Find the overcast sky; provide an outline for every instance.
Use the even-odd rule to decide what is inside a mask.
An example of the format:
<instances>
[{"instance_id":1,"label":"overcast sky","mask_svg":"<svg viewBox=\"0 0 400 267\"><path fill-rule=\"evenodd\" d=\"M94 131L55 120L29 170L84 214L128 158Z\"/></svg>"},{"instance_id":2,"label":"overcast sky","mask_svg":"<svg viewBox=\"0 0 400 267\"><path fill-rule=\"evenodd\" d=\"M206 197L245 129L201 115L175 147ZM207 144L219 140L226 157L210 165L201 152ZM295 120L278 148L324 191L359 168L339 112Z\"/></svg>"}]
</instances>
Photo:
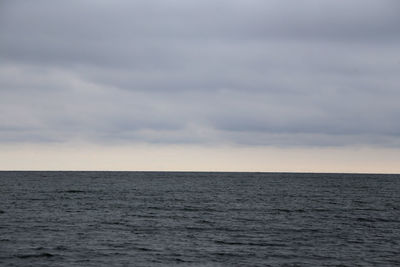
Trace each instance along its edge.
<instances>
[{"instance_id":1,"label":"overcast sky","mask_svg":"<svg viewBox=\"0 0 400 267\"><path fill-rule=\"evenodd\" d=\"M400 0L195 0L77 1L34 1L0 0L0 144L39 144L86 143L100 146L141 144L162 145L231 146L293 148L310 148L362 146L400 149Z\"/></svg>"}]
</instances>

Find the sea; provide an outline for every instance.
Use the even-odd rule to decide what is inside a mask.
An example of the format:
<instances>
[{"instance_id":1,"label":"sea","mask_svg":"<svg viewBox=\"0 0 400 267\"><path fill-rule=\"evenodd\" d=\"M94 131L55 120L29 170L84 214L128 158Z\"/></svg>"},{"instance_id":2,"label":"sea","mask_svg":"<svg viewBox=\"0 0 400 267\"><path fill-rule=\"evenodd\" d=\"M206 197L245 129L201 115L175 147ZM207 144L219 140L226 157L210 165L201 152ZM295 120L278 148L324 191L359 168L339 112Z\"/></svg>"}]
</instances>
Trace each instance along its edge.
<instances>
[{"instance_id":1,"label":"sea","mask_svg":"<svg viewBox=\"0 0 400 267\"><path fill-rule=\"evenodd\" d=\"M400 266L400 175L353 174L185 172L14 172L0 172L0 266L340 266Z\"/></svg>"}]
</instances>

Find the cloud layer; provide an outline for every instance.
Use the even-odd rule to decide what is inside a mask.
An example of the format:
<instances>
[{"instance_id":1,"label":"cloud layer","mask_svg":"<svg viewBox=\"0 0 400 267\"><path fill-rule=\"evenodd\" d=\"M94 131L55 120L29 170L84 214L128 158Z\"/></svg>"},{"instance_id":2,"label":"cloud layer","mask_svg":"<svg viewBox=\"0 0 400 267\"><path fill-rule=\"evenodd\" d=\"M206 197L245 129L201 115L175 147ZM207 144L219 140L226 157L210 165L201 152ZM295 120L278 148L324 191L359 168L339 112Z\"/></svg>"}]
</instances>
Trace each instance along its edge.
<instances>
[{"instance_id":1,"label":"cloud layer","mask_svg":"<svg viewBox=\"0 0 400 267\"><path fill-rule=\"evenodd\" d=\"M99 143L236 144L245 145L302 146L330 146L357 145L400 146L400 33L400 2L396 0L336 0L320 1L314 0L186 1L175 0L111 1L14 1L0 2L0 142L68 142L76 140Z\"/></svg>"}]
</instances>

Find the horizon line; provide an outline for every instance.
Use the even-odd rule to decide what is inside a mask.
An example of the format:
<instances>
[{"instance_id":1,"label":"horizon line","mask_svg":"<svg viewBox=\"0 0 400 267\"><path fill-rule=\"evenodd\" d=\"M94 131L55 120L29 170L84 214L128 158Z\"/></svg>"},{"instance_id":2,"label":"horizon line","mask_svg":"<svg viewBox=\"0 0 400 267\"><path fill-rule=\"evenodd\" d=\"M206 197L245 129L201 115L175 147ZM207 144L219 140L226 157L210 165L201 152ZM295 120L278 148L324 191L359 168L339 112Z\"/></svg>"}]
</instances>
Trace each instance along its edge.
<instances>
[{"instance_id":1,"label":"horizon line","mask_svg":"<svg viewBox=\"0 0 400 267\"><path fill-rule=\"evenodd\" d=\"M208 171L202 170L0 170L0 172L137 172L160 173L257 173L264 174L262 173L269 174L346 174L369 175L400 175L400 173L388 173L384 172L380 173L376 172L327 172L297 171L299 172L293 171L230 171L212 170Z\"/></svg>"}]
</instances>

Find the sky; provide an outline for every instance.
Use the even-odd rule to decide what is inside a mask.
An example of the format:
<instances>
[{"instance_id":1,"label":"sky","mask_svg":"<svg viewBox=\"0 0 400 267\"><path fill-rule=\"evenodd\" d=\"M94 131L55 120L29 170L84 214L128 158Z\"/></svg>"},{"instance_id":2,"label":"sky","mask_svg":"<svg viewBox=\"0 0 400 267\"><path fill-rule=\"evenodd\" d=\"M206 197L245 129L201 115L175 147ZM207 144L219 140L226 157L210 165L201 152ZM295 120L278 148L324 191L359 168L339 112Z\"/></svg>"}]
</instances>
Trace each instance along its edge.
<instances>
[{"instance_id":1,"label":"sky","mask_svg":"<svg viewBox=\"0 0 400 267\"><path fill-rule=\"evenodd\" d=\"M356 172L400 173L400 4L398 0L143 0L130 1L114 0L52 0L44 1L0 0L0 170L176 170Z\"/></svg>"}]
</instances>

